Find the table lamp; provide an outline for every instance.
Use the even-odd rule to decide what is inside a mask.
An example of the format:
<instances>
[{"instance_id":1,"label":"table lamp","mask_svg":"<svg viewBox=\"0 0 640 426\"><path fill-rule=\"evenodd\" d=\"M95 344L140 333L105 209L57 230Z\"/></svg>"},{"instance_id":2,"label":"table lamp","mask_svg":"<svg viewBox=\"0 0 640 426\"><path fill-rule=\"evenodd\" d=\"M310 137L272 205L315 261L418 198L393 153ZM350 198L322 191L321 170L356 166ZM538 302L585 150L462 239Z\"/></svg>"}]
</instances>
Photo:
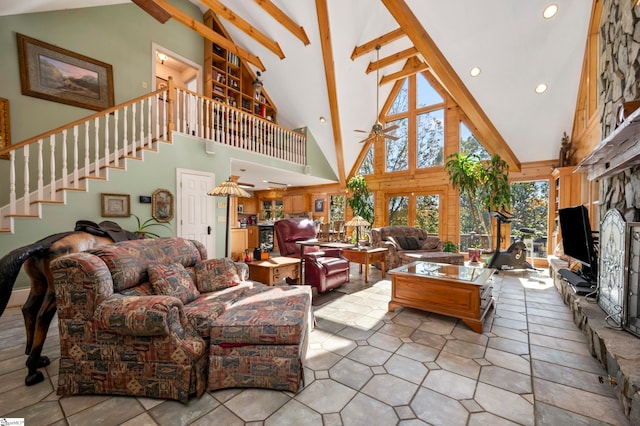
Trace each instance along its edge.
<instances>
[{"instance_id":1,"label":"table lamp","mask_svg":"<svg viewBox=\"0 0 640 426\"><path fill-rule=\"evenodd\" d=\"M370 223L360 216L355 216L344 225L354 227L356 228L356 245L359 243L360 239L360 227L363 226L370 226Z\"/></svg>"},{"instance_id":2,"label":"table lamp","mask_svg":"<svg viewBox=\"0 0 640 426\"><path fill-rule=\"evenodd\" d=\"M223 182L208 192L207 195L212 196L218 196L227 198L226 212L227 224L225 236L225 257L228 257L229 245L229 234L230 222L229 218L230 210L230 198L232 197L251 198L250 194L238 186L238 184L229 178L228 180Z\"/></svg>"}]
</instances>

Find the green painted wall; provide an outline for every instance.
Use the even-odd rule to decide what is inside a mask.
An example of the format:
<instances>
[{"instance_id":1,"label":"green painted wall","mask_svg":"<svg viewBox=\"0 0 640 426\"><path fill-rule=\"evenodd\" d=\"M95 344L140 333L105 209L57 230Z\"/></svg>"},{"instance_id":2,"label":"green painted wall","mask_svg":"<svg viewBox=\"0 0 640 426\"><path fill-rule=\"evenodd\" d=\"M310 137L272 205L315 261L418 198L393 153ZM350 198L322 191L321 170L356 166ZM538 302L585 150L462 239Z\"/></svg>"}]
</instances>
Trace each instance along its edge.
<instances>
[{"instance_id":1,"label":"green painted wall","mask_svg":"<svg viewBox=\"0 0 640 426\"><path fill-rule=\"evenodd\" d=\"M21 95L16 33L20 33L108 63L113 65L115 102L118 104L149 92L151 86L152 42L168 49L198 64L202 64L203 40L198 34L173 20L161 25L134 4L120 5L0 17L0 50L3 59L0 63L0 96L10 100L12 142L17 142L94 113L93 111ZM67 192L66 205L42 205L42 219L15 219L15 234L0 234L0 256L54 233L72 230L77 220L82 219L98 222L107 219L117 222L125 229L136 230L136 219L101 218L100 213L100 192L131 194L131 211L143 220L151 216L151 205L138 203L138 195L150 195L157 188L168 188L176 195L176 167L215 173L216 183L226 180L230 173L230 161L231 157L300 173L304 170L300 166L216 144L215 155L206 154L203 141L188 136L174 135L174 144L161 144L159 153L145 153L145 161L128 161L127 171L110 171L109 182L91 181L87 192ZM309 157L313 175L336 180L335 175L312 136L309 134ZM224 224L218 223L212 217L212 225L216 225L216 253L209 256L218 257L224 254ZM200 11L187 0L169 0L198 19L202 18ZM23 271L13 289L28 288L30 283ZM0 160L0 180L4 181L8 173L8 161ZM7 197L8 189L0 184L0 198ZM156 228L157 234L166 235L171 234L162 228ZM227 210L223 208L216 212L216 216L224 216ZM176 234L175 218L170 225ZM147 88L142 87L142 82L147 82Z\"/></svg>"},{"instance_id":2,"label":"green painted wall","mask_svg":"<svg viewBox=\"0 0 640 426\"><path fill-rule=\"evenodd\" d=\"M152 51L152 41L198 64L203 64L203 39L195 32L172 19L162 25L133 3L129 4L0 17L0 53L2 51L0 97L10 99L12 142L17 142L44 132L61 125L89 115L95 111L21 95L16 33L20 33L28 36L107 63L113 66L115 103L118 104L149 92L151 87ZM171 0L197 19L202 20L200 10L187 0ZM147 88L143 88L143 82L147 82Z\"/></svg>"}]
</instances>

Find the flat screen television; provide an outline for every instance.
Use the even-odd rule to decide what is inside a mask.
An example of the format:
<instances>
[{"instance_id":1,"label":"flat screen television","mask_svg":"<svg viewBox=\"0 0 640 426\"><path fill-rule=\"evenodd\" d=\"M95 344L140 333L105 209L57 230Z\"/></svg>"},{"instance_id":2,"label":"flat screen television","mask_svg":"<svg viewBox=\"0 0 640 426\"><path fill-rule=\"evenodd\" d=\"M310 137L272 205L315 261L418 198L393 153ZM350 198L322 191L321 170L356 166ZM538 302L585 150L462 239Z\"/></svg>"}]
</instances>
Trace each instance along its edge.
<instances>
[{"instance_id":1,"label":"flat screen television","mask_svg":"<svg viewBox=\"0 0 640 426\"><path fill-rule=\"evenodd\" d=\"M583 205L565 208L559 210L559 215L560 225L564 254L580 262L583 266L582 270L584 277L594 282L597 278L597 258L593 235L590 224L588 210Z\"/></svg>"}]
</instances>

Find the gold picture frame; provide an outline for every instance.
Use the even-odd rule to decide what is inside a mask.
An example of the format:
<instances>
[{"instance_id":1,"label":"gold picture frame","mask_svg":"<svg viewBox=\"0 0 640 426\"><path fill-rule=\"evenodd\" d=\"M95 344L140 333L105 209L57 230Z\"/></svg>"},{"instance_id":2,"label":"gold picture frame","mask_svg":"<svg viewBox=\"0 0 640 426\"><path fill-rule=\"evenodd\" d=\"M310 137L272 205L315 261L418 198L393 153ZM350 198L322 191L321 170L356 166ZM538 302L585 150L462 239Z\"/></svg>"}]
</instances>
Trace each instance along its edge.
<instances>
[{"instance_id":1,"label":"gold picture frame","mask_svg":"<svg viewBox=\"0 0 640 426\"><path fill-rule=\"evenodd\" d=\"M113 73L111 65L65 49L29 37L21 34L17 34L21 88L22 94L61 103L99 111L114 106Z\"/></svg>"},{"instance_id":2,"label":"gold picture frame","mask_svg":"<svg viewBox=\"0 0 640 426\"><path fill-rule=\"evenodd\" d=\"M130 194L119 194L101 193L101 213L102 217L130 217Z\"/></svg>"},{"instance_id":3,"label":"gold picture frame","mask_svg":"<svg viewBox=\"0 0 640 426\"><path fill-rule=\"evenodd\" d=\"M166 189L157 189L152 195L152 217L158 222L162 222L164 223L169 222L173 219L174 213L174 198L171 192Z\"/></svg>"},{"instance_id":4,"label":"gold picture frame","mask_svg":"<svg viewBox=\"0 0 640 426\"><path fill-rule=\"evenodd\" d=\"M0 98L0 150L9 147L11 143L10 140L10 125L9 104L9 100L4 98ZM0 155L0 158L8 158L8 154L4 155Z\"/></svg>"}]
</instances>

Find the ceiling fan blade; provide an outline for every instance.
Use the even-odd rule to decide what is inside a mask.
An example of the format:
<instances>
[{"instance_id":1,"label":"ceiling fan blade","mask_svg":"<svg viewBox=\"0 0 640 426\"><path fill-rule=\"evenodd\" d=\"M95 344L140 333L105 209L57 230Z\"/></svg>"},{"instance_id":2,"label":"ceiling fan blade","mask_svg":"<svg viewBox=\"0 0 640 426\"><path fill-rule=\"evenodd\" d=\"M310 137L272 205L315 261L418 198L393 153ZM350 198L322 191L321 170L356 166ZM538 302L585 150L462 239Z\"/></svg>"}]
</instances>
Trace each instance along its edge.
<instances>
[{"instance_id":1,"label":"ceiling fan blade","mask_svg":"<svg viewBox=\"0 0 640 426\"><path fill-rule=\"evenodd\" d=\"M400 138L392 135L385 134L383 135L385 139L396 140L397 140Z\"/></svg>"},{"instance_id":2,"label":"ceiling fan blade","mask_svg":"<svg viewBox=\"0 0 640 426\"><path fill-rule=\"evenodd\" d=\"M391 125L393 126L385 127L383 130L384 134L385 133L398 129L400 127L397 125Z\"/></svg>"},{"instance_id":3,"label":"ceiling fan blade","mask_svg":"<svg viewBox=\"0 0 640 426\"><path fill-rule=\"evenodd\" d=\"M360 130L356 130L358 129L352 131L356 132L365 133L370 133L370 131Z\"/></svg>"},{"instance_id":4,"label":"ceiling fan blade","mask_svg":"<svg viewBox=\"0 0 640 426\"><path fill-rule=\"evenodd\" d=\"M376 136L374 135L370 135L370 136L358 142L362 144L367 142L372 139L376 138Z\"/></svg>"}]
</instances>

